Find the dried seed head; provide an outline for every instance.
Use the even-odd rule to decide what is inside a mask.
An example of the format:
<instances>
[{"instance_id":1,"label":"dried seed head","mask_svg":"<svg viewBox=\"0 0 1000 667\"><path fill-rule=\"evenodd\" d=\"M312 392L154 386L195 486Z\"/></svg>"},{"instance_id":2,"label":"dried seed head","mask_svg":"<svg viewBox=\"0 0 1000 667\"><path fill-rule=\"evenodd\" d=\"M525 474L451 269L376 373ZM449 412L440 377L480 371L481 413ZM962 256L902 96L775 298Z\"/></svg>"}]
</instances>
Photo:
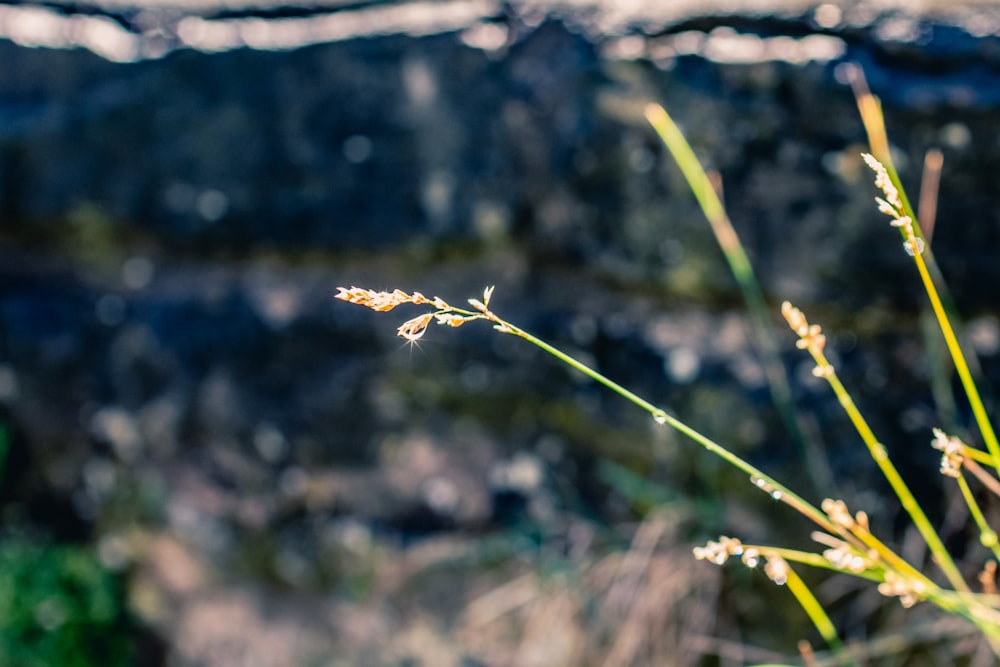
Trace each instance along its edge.
<instances>
[{"instance_id":1,"label":"dried seed head","mask_svg":"<svg viewBox=\"0 0 1000 667\"><path fill-rule=\"evenodd\" d=\"M856 574L859 574L872 568L872 563L864 557L849 549L842 549L830 549L824 550L823 555L835 568Z\"/></svg>"},{"instance_id":2,"label":"dried seed head","mask_svg":"<svg viewBox=\"0 0 1000 667\"><path fill-rule=\"evenodd\" d=\"M782 302L781 312L791 328L795 333L801 336L808 330L808 323L802 311L792 305L789 301Z\"/></svg>"},{"instance_id":3,"label":"dried seed head","mask_svg":"<svg viewBox=\"0 0 1000 667\"><path fill-rule=\"evenodd\" d=\"M406 293L398 289L391 292L369 290L352 286L350 289L338 287L338 293L333 297L353 303L364 306L376 311L383 312L389 311L401 304L412 302L412 297Z\"/></svg>"},{"instance_id":4,"label":"dried seed head","mask_svg":"<svg viewBox=\"0 0 1000 667\"><path fill-rule=\"evenodd\" d=\"M818 360L823 357L823 351L825 347L826 338L819 325L814 324L810 325L802 311L795 307L790 302L786 301L782 304L781 311L790 327L800 338L795 345L800 349L806 349ZM816 375L822 377L828 377L828 371L822 371ZM824 361L823 366L828 366Z\"/></svg>"},{"instance_id":5,"label":"dried seed head","mask_svg":"<svg viewBox=\"0 0 1000 667\"><path fill-rule=\"evenodd\" d=\"M433 315L438 324L445 325L453 327L457 327L473 319L476 319L476 316L460 315L452 313L435 313Z\"/></svg>"},{"instance_id":6,"label":"dried seed head","mask_svg":"<svg viewBox=\"0 0 1000 667\"><path fill-rule=\"evenodd\" d=\"M835 568L857 574L874 568L878 559L877 554L865 554L861 553L847 541L841 539L820 531L814 531L811 536L815 541L830 547L823 551L823 555Z\"/></svg>"},{"instance_id":7,"label":"dried seed head","mask_svg":"<svg viewBox=\"0 0 1000 667\"><path fill-rule=\"evenodd\" d=\"M410 341L418 341L424 334L428 325L434 320L434 313L426 313L417 317L411 319L403 323L397 330L398 335Z\"/></svg>"},{"instance_id":8,"label":"dried seed head","mask_svg":"<svg viewBox=\"0 0 1000 667\"><path fill-rule=\"evenodd\" d=\"M828 379L834 375L834 368L829 365L822 366L818 365L812 369L812 376L823 379Z\"/></svg>"},{"instance_id":9,"label":"dried seed head","mask_svg":"<svg viewBox=\"0 0 1000 667\"><path fill-rule=\"evenodd\" d=\"M853 529L857 524L856 520L849 512L845 502L842 500L837 500L826 498L821 504L821 508L827 515L831 522L840 527L849 530Z\"/></svg>"},{"instance_id":10,"label":"dried seed head","mask_svg":"<svg viewBox=\"0 0 1000 667\"><path fill-rule=\"evenodd\" d=\"M947 435L944 431L938 428L933 428L934 437L931 443L934 448L942 452L940 467L940 471L943 475L955 478L959 477L961 473L961 468L964 461L964 443L956 437Z\"/></svg>"},{"instance_id":11,"label":"dried seed head","mask_svg":"<svg viewBox=\"0 0 1000 667\"><path fill-rule=\"evenodd\" d=\"M904 250L911 256L923 254L925 247L925 242L915 233L912 217L905 215L898 190L892 182L885 167L875 158L868 153L862 155L865 161L876 174L875 185L884 192L885 198L877 197L875 199L880 212L893 218L891 225L900 228L906 237L903 243Z\"/></svg>"},{"instance_id":12,"label":"dried seed head","mask_svg":"<svg viewBox=\"0 0 1000 667\"><path fill-rule=\"evenodd\" d=\"M337 287L338 291L334 298L361 305L380 312L385 312L391 310L397 306L406 303L410 303L418 305L430 304L439 310L452 310L451 306L438 297L428 298L419 292L415 292L411 295L401 290L397 289L391 292L371 290L352 286L351 288Z\"/></svg>"},{"instance_id":13,"label":"dried seed head","mask_svg":"<svg viewBox=\"0 0 1000 667\"><path fill-rule=\"evenodd\" d=\"M743 553L743 546L739 539L721 536L718 541L710 541L703 547L696 547L693 551L695 558L699 560L707 560L715 564L720 565L724 564L730 556L741 556Z\"/></svg>"},{"instance_id":14,"label":"dried seed head","mask_svg":"<svg viewBox=\"0 0 1000 667\"><path fill-rule=\"evenodd\" d=\"M898 596L901 604L905 609L911 607L924 597L926 590L925 584L921 581L903 576L892 570L887 570L884 575L884 582L877 587L879 593L888 597Z\"/></svg>"},{"instance_id":15,"label":"dried seed head","mask_svg":"<svg viewBox=\"0 0 1000 667\"><path fill-rule=\"evenodd\" d=\"M893 216L897 215L896 210L886 201L880 197L874 197L877 204L878 210L882 213L886 215Z\"/></svg>"},{"instance_id":16,"label":"dried seed head","mask_svg":"<svg viewBox=\"0 0 1000 667\"><path fill-rule=\"evenodd\" d=\"M407 293L398 289L391 292L369 290L352 286L351 288L338 287L335 298L363 306L382 312L391 310L400 304L409 303L417 305L431 305L437 310L413 318L400 325L397 330L398 335L412 342L420 339L431 322L435 321L439 324L455 327L476 319L487 319L497 324L495 328L501 332L514 333L514 329L502 322L498 317L487 309L494 290L491 286L483 291L483 301L469 298L469 302L479 313L453 307L439 297L429 298L419 292Z\"/></svg>"},{"instance_id":17,"label":"dried seed head","mask_svg":"<svg viewBox=\"0 0 1000 667\"><path fill-rule=\"evenodd\" d=\"M925 246L925 242L921 239L914 236L910 236L912 237L903 242L904 250L911 256L924 254Z\"/></svg>"},{"instance_id":18,"label":"dried seed head","mask_svg":"<svg viewBox=\"0 0 1000 667\"><path fill-rule=\"evenodd\" d=\"M786 584L790 568L785 560L777 553L771 552L766 555L766 563L764 569L765 574L776 584L780 586Z\"/></svg>"},{"instance_id":19,"label":"dried seed head","mask_svg":"<svg viewBox=\"0 0 1000 667\"><path fill-rule=\"evenodd\" d=\"M993 560L988 560L985 564L983 569L977 578L982 586L983 593L989 595L997 595L996 577L997 573L997 562Z\"/></svg>"},{"instance_id":20,"label":"dried seed head","mask_svg":"<svg viewBox=\"0 0 1000 667\"><path fill-rule=\"evenodd\" d=\"M741 557L742 562L749 568L754 568L759 564L761 557L758 549L751 547L745 549Z\"/></svg>"},{"instance_id":21,"label":"dried seed head","mask_svg":"<svg viewBox=\"0 0 1000 667\"><path fill-rule=\"evenodd\" d=\"M863 153L862 157L868 166L872 169L875 174L875 184L885 195L885 200L891 207L897 211L901 211L903 207L899 195L898 190L892 182L884 165L872 155L867 153Z\"/></svg>"}]
</instances>

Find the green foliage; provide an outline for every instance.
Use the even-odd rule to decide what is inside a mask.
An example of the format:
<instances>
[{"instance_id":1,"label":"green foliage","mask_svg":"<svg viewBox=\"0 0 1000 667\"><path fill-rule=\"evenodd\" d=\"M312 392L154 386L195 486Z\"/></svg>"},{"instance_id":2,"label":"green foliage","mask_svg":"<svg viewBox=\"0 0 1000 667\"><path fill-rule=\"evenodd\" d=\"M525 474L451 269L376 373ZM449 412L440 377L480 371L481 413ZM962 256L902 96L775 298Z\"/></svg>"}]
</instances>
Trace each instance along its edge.
<instances>
[{"instance_id":1,"label":"green foliage","mask_svg":"<svg viewBox=\"0 0 1000 667\"><path fill-rule=\"evenodd\" d=\"M118 579L103 566L91 551L83 547L67 545L47 545L14 535L0 539L0 667L109 667L131 664L132 644Z\"/></svg>"}]
</instances>

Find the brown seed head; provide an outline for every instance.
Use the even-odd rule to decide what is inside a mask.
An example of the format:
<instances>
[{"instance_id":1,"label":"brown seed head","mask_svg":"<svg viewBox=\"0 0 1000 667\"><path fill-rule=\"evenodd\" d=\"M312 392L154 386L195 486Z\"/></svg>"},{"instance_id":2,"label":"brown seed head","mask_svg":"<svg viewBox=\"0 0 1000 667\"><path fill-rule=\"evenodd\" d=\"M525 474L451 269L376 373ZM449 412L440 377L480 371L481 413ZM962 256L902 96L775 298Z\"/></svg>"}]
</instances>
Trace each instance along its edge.
<instances>
[{"instance_id":1,"label":"brown seed head","mask_svg":"<svg viewBox=\"0 0 1000 667\"><path fill-rule=\"evenodd\" d=\"M765 574L776 584L780 586L786 584L790 568L787 563L781 556L773 552L771 552L766 555L766 563L764 569Z\"/></svg>"},{"instance_id":2,"label":"brown seed head","mask_svg":"<svg viewBox=\"0 0 1000 667\"><path fill-rule=\"evenodd\" d=\"M411 302L412 298L404 292L398 289L391 292L369 290L352 286L350 289L338 287L338 293L333 297L352 303L365 306L375 311L384 312L391 310L401 304Z\"/></svg>"},{"instance_id":3,"label":"brown seed head","mask_svg":"<svg viewBox=\"0 0 1000 667\"><path fill-rule=\"evenodd\" d=\"M410 341L418 341L424 334L428 325L434 320L434 313L426 313L417 317L411 319L403 323L397 330L398 335Z\"/></svg>"},{"instance_id":4,"label":"brown seed head","mask_svg":"<svg viewBox=\"0 0 1000 667\"><path fill-rule=\"evenodd\" d=\"M964 445L961 440L954 436L949 436L942 430L934 427L933 432L935 437L932 441L932 447L942 452L940 464L940 471L943 475L955 478L959 477L961 473L961 468L964 461Z\"/></svg>"},{"instance_id":5,"label":"brown seed head","mask_svg":"<svg viewBox=\"0 0 1000 667\"><path fill-rule=\"evenodd\" d=\"M875 184L885 195L885 200L891 207L897 211L901 211L903 207L900 199L898 190L892 182L884 165L872 155L867 153L863 153L862 158L875 174Z\"/></svg>"},{"instance_id":6,"label":"brown seed head","mask_svg":"<svg viewBox=\"0 0 1000 667\"><path fill-rule=\"evenodd\" d=\"M703 547L696 547L693 551L695 558L699 560L707 560L715 564L720 565L726 562L730 556L739 556L743 554L743 546L739 539L725 536L721 536L718 541L710 541Z\"/></svg>"},{"instance_id":7,"label":"brown seed head","mask_svg":"<svg viewBox=\"0 0 1000 667\"><path fill-rule=\"evenodd\" d=\"M807 349L817 361L822 357L825 346L826 338L820 326L816 324L810 325L802 311L795 307L790 302L786 301L782 303L781 311L790 327L800 338L796 344L799 349ZM824 378L824 371L816 375Z\"/></svg>"}]
</instances>

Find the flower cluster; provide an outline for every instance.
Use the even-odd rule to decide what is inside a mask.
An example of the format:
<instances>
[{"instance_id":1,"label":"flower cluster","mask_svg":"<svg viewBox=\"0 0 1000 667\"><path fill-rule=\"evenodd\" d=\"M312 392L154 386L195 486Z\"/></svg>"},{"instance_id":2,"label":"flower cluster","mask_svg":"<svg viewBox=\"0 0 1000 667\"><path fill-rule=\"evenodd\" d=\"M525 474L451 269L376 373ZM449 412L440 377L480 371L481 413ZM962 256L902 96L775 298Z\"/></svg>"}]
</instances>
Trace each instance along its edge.
<instances>
[{"instance_id":1,"label":"flower cluster","mask_svg":"<svg viewBox=\"0 0 1000 667\"><path fill-rule=\"evenodd\" d=\"M874 554L863 554L855 547L846 541L820 531L816 531L811 535L814 540L831 548L822 551L824 558L836 569L858 574L872 569L875 565Z\"/></svg>"},{"instance_id":2,"label":"flower cluster","mask_svg":"<svg viewBox=\"0 0 1000 667\"><path fill-rule=\"evenodd\" d=\"M767 560L764 569L765 574L777 585L782 586L787 582L790 568L785 559L775 553L768 553Z\"/></svg>"},{"instance_id":3,"label":"flower cluster","mask_svg":"<svg viewBox=\"0 0 1000 667\"><path fill-rule=\"evenodd\" d=\"M402 304L409 303L417 305L430 304L440 310L451 310L450 306L437 296L430 300L419 292L414 292L412 295L397 289L392 292L376 291L352 286L351 288L338 287L338 293L334 295L335 298L367 307L378 312L387 312Z\"/></svg>"},{"instance_id":4,"label":"flower cluster","mask_svg":"<svg viewBox=\"0 0 1000 667\"><path fill-rule=\"evenodd\" d=\"M715 564L720 565L724 564L730 556L741 556L745 553L740 539L721 536L718 541L710 541L703 547L696 547L693 551L695 558L699 560L707 560Z\"/></svg>"},{"instance_id":5,"label":"flower cluster","mask_svg":"<svg viewBox=\"0 0 1000 667\"><path fill-rule=\"evenodd\" d=\"M869 153L863 153L862 157L866 163L876 173L875 184L884 194L886 198L876 197L876 201L880 212L889 216L893 219L891 225L901 229L906 237L903 246L909 255L922 254L925 246L923 239L917 236L914 230L912 218L904 213L904 208L897 188L892 182L884 165Z\"/></svg>"},{"instance_id":6,"label":"flower cluster","mask_svg":"<svg viewBox=\"0 0 1000 667\"><path fill-rule=\"evenodd\" d=\"M865 512L860 511L852 515L844 501L826 498L820 506L832 524L837 527L841 538L818 530L811 535L814 540L828 547L823 553L824 558L837 569L857 574L876 568L880 558L877 552L863 546L864 538L859 542L855 537L863 538L870 533L868 517Z\"/></svg>"},{"instance_id":7,"label":"flower cluster","mask_svg":"<svg viewBox=\"0 0 1000 667\"><path fill-rule=\"evenodd\" d=\"M784 558L776 551L767 549L763 550L757 547L743 545L739 539L725 536L721 536L718 541L710 541L703 547L696 547L693 551L696 559L708 561L721 566L732 556L739 557L742 563L748 567L755 568L764 560L764 571L767 576L778 585L783 585L787 582L790 568Z\"/></svg>"},{"instance_id":8,"label":"flower cluster","mask_svg":"<svg viewBox=\"0 0 1000 667\"><path fill-rule=\"evenodd\" d=\"M833 368L826 360L824 353L826 337L822 332L820 325L814 324L810 325L802 311L786 300L781 307L781 312L791 328L799 337L796 346L800 349L807 349L817 362L817 367L813 369L813 373L816 377L827 378L833 374Z\"/></svg>"},{"instance_id":9,"label":"flower cluster","mask_svg":"<svg viewBox=\"0 0 1000 667\"><path fill-rule=\"evenodd\" d=\"M926 585L920 580L901 575L892 570L887 570L884 575L884 582L878 585L878 592L887 597L899 596L901 605L905 608L911 607L924 597L926 593Z\"/></svg>"},{"instance_id":10,"label":"flower cluster","mask_svg":"<svg viewBox=\"0 0 1000 667\"><path fill-rule=\"evenodd\" d=\"M825 512L832 523L846 530L851 531L862 530L860 531L869 532L869 526L867 514L861 510L852 516L843 500L837 500L826 498L821 504L821 509Z\"/></svg>"},{"instance_id":11,"label":"flower cluster","mask_svg":"<svg viewBox=\"0 0 1000 667\"><path fill-rule=\"evenodd\" d=\"M453 327L457 327L472 320L484 318L493 321L499 321L488 308L494 287L484 289L483 300L469 299L469 303L476 312L453 307L439 297L428 298L419 292L407 293L398 289L391 292L370 290L351 286L351 288L338 287L338 293L333 297L352 303L364 306L379 312L389 311L402 304L431 305L437 310L423 314L406 321L397 328L397 335L413 342L419 340L432 322ZM498 329L509 333L509 326L505 329L498 325Z\"/></svg>"},{"instance_id":12,"label":"flower cluster","mask_svg":"<svg viewBox=\"0 0 1000 667\"><path fill-rule=\"evenodd\" d=\"M940 467L940 471L943 475L955 478L959 477L961 473L961 468L964 461L964 453L963 455L964 444L957 437L948 435L942 430L934 427L933 432L935 437L931 444L936 449L942 452Z\"/></svg>"}]
</instances>

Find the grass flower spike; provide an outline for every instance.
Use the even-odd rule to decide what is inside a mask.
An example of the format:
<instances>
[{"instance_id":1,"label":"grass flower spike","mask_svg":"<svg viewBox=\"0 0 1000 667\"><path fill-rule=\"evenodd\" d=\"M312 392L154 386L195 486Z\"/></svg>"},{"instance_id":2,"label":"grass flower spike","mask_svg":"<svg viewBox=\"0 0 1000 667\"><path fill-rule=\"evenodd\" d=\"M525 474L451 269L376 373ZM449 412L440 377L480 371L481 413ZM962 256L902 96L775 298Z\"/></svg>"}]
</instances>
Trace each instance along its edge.
<instances>
[{"instance_id":1,"label":"grass flower spike","mask_svg":"<svg viewBox=\"0 0 1000 667\"><path fill-rule=\"evenodd\" d=\"M924 253L925 247L925 241L917 235L914 229L912 217L905 214L903 203L900 199L898 190L890 178L885 166L869 153L863 153L862 157L866 163L876 174L875 185L884 193L885 198L875 197L879 211L893 218L891 225L900 229L905 238L903 243L905 251L911 256Z\"/></svg>"},{"instance_id":2,"label":"grass flower spike","mask_svg":"<svg viewBox=\"0 0 1000 667\"><path fill-rule=\"evenodd\" d=\"M389 311L402 304L431 305L437 310L413 318L405 322L397 328L397 335L413 343L423 337L428 326L433 322L453 327L457 327L472 320L483 318L498 321L488 308L494 287L484 289L483 300L469 299L469 302L477 312L453 307L439 297L428 298L419 292L407 293L398 289L391 292L377 291L355 287L348 288L338 287L338 293L333 296L338 299L367 307L378 312Z\"/></svg>"},{"instance_id":3,"label":"grass flower spike","mask_svg":"<svg viewBox=\"0 0 1000 667\"><path fill-rule=\"evenodd\" d=\"M802 311L795 307L790 302L784 301L781 307L781 312L791 328L799 337L796 346L809 352L818 365L813 370L813 376L830 379L834 371L824 353L826 337L822 332L820 325L809 323Z\"/></svg>"},{"instance_id":4,"label":"grass flower spike","mask_svg":"<svg viewBox=\"0 0 1000 667\"><path fill-rule=\"evenodd\" d=\"M964 453L965 445L957 438L953 436L948 436L945 432L938 428L933 428L934 438L932 442L932 446L942 452L940 467L941 474L950 477L955 478L959 477L964 458Z\"/></svg>"},{"instance_id":5,"label":"grass flower spike","mask_svg":"<svg viewBox=\"0 0 1000 667\"><path fill-rule=\"evenodd\" d=\"M826 355L827 338L819 324L810 323L805 314L786 300L780 312L797 338L796 347L809 353L815 363L813 375L827 382L869 453L928 548L929 562L909 561L875 535L865 511L850 512L845 501L827 497L818 507L725 447L595 369L506 320L492 310L493 287L486 288L480 298L471 298L459 308L441 298L401 290L379 291L356 287L338 289L335 298L384 313L405 304L429 307L426 311L400 324L395 333L412 343L422 338L432 323L456 328L474 320L487 320L496 331L523 339L646 411L657 425L669 426L749 476L751 483L775 501L800 513L818 528L810 536L820 547L809 552L775 546L743 544L738 538L724 536L693 549L695 558L720 565L735 557L751 569L760 565L770 580L791 592L829 646L834 660L842 664L856 664L853 655L845 649L830 618L793 566L805 566L850 574L873 583L881 595L895 598L906 608L923 601L968 620L982 632L995 656L1000 656L1000 604L995 600L997 563L1000 559L1000 538L990 525L966 479L967 474L1000 497L1000 446L931 275L934 257L912 210L891 161L884 131L863 159L875 174L876 206L902 234L904 249L912 258L929 297L984 442L984 452L937 428L931 445L941 453L940 472L956 483L979 530L980 541L993 557L982 567L979 579L984 595L973 593L952 556L839 377L836 369ZM678 160L746 293L752 311L764 313L764 301L717 193L675 124L660 106L649 105L646 116ZM866 95L861 109L871 136L872 119L882 115L872 96ZM778 403L791 398L781 372L769 373ZM932 578L922 570L932 562L941 572ZM791 433L796 433L795 420L789 420Z\"/></svg>"}]
</instances>

